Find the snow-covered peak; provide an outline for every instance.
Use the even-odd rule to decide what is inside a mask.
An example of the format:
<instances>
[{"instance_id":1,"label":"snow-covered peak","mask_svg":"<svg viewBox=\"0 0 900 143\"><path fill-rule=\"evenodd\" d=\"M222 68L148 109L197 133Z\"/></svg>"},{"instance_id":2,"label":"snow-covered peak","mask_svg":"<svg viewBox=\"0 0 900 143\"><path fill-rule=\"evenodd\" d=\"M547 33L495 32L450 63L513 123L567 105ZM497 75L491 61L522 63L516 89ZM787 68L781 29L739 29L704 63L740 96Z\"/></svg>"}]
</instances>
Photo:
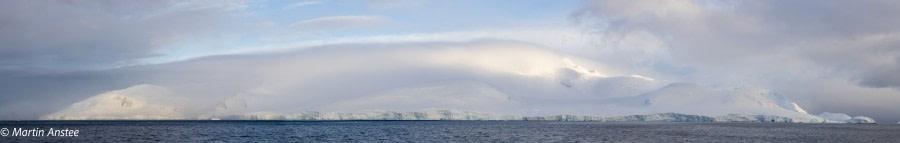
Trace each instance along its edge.
<instances>
[{"instance_id":1,"label":"snow-covered peak","mask_svg":"<svg viewBox=\"0 0 900 143\"><path fill-rule=\"evenodd\" d=\"M579 77L584 78L603 78L608 77L608 76L599 72L595 70L589 70L581 66L575 64L571 59L565 58L563 60L566 68L570 70L575 72Z\"/></svg>"},{"instance_id":2,"label":"snow-covered peak","mask_svg":"<svg viewBox=\"0 0 900 143\"><path fill-rule=\"evenodd\" d=\"M803 109L797 104L793 102L791 103L793 106L793 110L801 113L808 113L807 111Z\"/></svg>"},{"instance_id":3,"label":"snow-covered peak","mask_svg":"<svg viewBox=\"0 0 900 143\"><path fill-rule=\"evenodd\" d=\"M770 91L765 89L757 88L753 88L743 87L741 88L735 88L727 91L731 94L731 102L741 105L746 106L757 106L769 108L778 108L801 113L807 114L807 112L794 102L779 93Z\"/></svg>"},{"instance_id":4,"label":"snow-covered peak","mask_svg":"<svg viewBox=\"0 0 900 143\"><path fill-rule=\"evenodd\" d=\"M797 112L803 113L807 113L807 112L794 102L793 102L783 95L779 93L775 92L763 92L765 93L761 93L766 96L772 100L781 107L790 110Z\"/></svg>"},{"instance_id":5,"label":"snow-covered peak","mask_svg":"<svg viewBox=\"0 0 900 143\"><path fill-rule=\"evenodd\" d=\"M179 111L180 107L185 107L178 105L184 103L182 98L175 96L171 91L166 88L158 86L141 84L133 86L125 89L107 92L84 100L73 104L68 108L64 110L41 117L41 119L62 119L77 120L100 119L179 119L184 118L183 111Z\"/></svg>"}]
</instances>

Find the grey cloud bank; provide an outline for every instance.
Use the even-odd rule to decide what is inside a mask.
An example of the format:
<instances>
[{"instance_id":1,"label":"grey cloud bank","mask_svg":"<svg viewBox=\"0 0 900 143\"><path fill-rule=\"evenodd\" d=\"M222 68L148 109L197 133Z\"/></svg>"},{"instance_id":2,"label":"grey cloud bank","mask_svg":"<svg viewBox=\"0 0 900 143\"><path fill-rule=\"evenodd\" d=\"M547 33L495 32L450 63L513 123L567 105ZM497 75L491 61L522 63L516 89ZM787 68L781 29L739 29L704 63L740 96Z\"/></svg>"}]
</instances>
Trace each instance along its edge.
<instances>
[{"instance_id":1,"label":"grey cloud bank","mask_svg":"<svg viewBox=\"0 0 900 143\"><path fill-rule=\"evenodd\" d=\"M896 102L900 101L897 82L900 64L900 20L890 13L897 13L900 3L893 1L867 0L863 1L712 1L598 1L586 1L582 9L575 11L572 15L573 20L587 26L590 32L599 34L602 41L598 49L622 49L641 52L624 56L626 60L633 57L642 57L646 60L625 65L679 81L686 81L725 86L756 86L783 92L814 112L833 111L859 113L884 119L899 120ZM660 44L631 44L635 39Z\"/></svg>"},{"instance_id":2,"label":"grey cloud bank","mask_svg":"<svg viewBox=\"0 0 900 143\"><path fill-rule=\"evenodd\" d=\"M233 18L231 10L240 7L239 3L222 2L218 3L203 3L190 1L40 1L0 1L0 33L0 43L4 44L0 51L0 70L9 71L18 71L41 72L41 70L87 70L135 64L137 59L158 56L160 50L190 38L207 34L224 27Z\"/></svg>"}]
</instances>

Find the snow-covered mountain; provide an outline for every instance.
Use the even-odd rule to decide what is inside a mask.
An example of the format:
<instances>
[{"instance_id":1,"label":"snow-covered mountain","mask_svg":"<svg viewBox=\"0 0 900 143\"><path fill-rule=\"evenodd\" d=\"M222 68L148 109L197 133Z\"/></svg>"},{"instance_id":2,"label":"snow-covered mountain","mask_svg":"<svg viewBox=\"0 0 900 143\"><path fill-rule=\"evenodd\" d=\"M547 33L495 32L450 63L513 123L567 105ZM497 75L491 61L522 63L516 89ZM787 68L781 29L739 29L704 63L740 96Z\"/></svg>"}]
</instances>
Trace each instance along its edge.
<instances>
[{"instance_id":1,"label":"snow-covered mountain","mask_svg":"<svg viewBox=\"0 0 900 143\"><path fill-rule=\"evenodd\" d=\"M787 122L831 122L827 119L809 114L798 105L779 93L754 87L713 88L698 84L670 82L640 75L603 72L600 65L572 56L559 54L538 46L526 44L487 42L481 43L438 45L387 45L370 49L355 49L338 46L317 48L276 55L277 59L265 58L244 58L239 61L219 57L200 59L180 63L148 66L169 66L170 71L150 71L155 75L192 75L173 78L162 76L148 80L151 84L141 84L100 94L76 103L67 108L40 118L57 120L76 119L272 119L309 120L443 120L535 120L576 121L710 121L733 122L764 121ZM238 65L238 67L191 68L205 65ZM853 118L851 122L870 122L868 118ZM207 82L228 82L213 87ZM143 70L141 66L125 70Z\"/></svg>"}]
</instances>

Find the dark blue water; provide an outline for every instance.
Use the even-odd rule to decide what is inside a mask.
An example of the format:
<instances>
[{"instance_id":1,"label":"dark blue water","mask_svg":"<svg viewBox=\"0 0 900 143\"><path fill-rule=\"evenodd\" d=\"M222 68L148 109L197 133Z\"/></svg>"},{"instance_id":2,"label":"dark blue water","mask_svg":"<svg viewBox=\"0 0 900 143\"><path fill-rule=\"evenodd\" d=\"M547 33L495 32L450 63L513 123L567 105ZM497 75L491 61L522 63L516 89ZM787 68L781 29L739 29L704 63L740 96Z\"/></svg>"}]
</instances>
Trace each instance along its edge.
<instances>
[{"instance_id":1,"label":"dark blue water","mask_svg":"<svg viewBox=\"0 0 900 143\"><path fill-rule=\"evenodd\" d=\"M0 127L10 130L14 128L47 130L65 128L79 130L79 137L65 137L1 136L0 142L900 142L900 125L892 124L804 124L778 123L609 123L587 122L532 122L510 121L346 121L324 122L280 121L5 121L0 123Z\"/></svg>"}]
</instances>

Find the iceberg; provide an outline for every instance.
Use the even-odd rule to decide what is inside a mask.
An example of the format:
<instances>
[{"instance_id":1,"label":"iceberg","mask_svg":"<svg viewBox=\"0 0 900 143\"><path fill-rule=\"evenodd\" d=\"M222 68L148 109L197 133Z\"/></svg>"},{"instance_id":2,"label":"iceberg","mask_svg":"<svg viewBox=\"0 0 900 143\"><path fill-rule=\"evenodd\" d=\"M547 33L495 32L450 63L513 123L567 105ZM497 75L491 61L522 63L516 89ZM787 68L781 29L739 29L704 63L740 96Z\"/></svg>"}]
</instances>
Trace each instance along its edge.
<instances>
[{"instance_id":1,"label":"iceberg","mask_svg":"<svg viewBox=\"0 0 900 143\"><path fill-rule=\"evenodd\" d=\"M876 123L874 119L868 118L870 117L860 116L852 117L846 114L842 113L836 113L824 112L818 115L818 116L828 120L825 122L836 123Z\"/></svg>"},{"instance_id":2,"label":"iceberg","mask_svg":"<svg viewBox=\"0 0 900 143\"><path fill-rule=\"evenodd\" d=\"M875 124L876 122L875 120L868 117L862 116L857 116L850 119L850 121L848 123L868 124Z\"/></svg>"}]
</instances>

